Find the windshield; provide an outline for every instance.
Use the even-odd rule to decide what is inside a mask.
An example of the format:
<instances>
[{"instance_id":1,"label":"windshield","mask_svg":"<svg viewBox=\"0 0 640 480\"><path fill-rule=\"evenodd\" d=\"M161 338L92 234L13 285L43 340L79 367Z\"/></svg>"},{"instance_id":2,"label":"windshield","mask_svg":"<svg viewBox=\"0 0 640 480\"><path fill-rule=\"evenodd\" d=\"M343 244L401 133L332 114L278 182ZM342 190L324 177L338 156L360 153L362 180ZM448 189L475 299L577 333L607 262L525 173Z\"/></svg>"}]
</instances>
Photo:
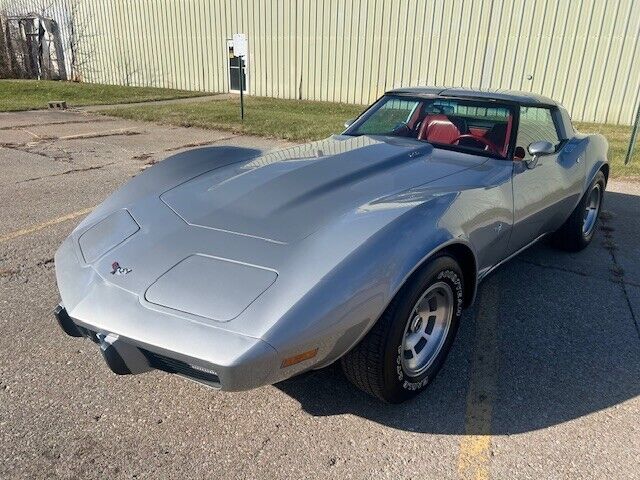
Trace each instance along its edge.
<instances>
[{"instance_id":1,"label":"windshield","mask_svg":"<svg viewBox=\"0 0 640 480\"><path fill-rule=\"evenodd\" d=\"M488 154L502 158L506 157L509 150L513 116L513 109L509 105L490 102L444 98L431 98L409 97L397 95L385 95L346 131L346 135L381 135L407 137L431 143L435 146L473 153Z\"/></svg>"}]
</instances>

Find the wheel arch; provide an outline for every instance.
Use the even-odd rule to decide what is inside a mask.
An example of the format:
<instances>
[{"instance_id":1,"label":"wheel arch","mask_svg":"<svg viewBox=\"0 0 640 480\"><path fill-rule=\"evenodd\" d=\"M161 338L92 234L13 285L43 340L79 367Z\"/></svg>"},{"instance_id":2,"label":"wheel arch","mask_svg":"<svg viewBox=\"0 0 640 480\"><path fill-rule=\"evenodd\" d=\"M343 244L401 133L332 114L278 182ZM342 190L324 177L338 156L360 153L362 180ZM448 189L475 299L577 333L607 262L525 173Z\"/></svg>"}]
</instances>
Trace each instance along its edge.
<instances>
[{"instance_id":1,"label":"wheel arch","mask_svg":"<svg viewBox=\"0 0 640 480\"><path fill-rule=\"evenodd\" d=\"M437 255L445 254L454 258L462 270L464 286L464 292L463 307L466 308L472 304L475 297L477 286L477 261L475 253L471 246L466 242L456 239L439 246L431 250L426 256L421 259L410 273L400 284L396 290L393 297L423 268Z\"/></svg>"},{"instance_id":2,"label":"wheel arch","mask_svg":"<svg viewBox=\"0 0 640 480\"><path fill-rule=\"evenodd\" d=\"M605 177L605 185L608 181L610 167L608 162L604 160L599 160L594 163L588 170L587 174L584 179L585 181L583 189L583 194L587 194L586 193L594 179L599 172L603 173Z\"/></svg>"},{"instance_id":3,"label":"wheel arch","mask_svg":"<svg viewBox=\"0 0 640 480\"><path fill-rule=\"evenodd\" d=\"M608 183L609 174L610 170L610 167L608 163L605 163L601 166L600 171L602 171L605 177L605 183Z\"/></svg>"},{"instance_id":4,"label":"wheel arch","mask_svg":"<svg viewBox=\"0 0 640 480\"><path fill-rule=\"evenodd\" d=\"M362 390L385 401L396 401L388 399L394 397L387 395L389 387L385 386L387 376L380 373L388 359L385 343L393 330L392 316L386 314L388 305L382 314L344 354L340 355L343 370L349 380ZM462 271L463 281L463 307L469 306L474 297L477 279L476 256L472 246L460 237L456 237L432 249L420 260L398 286L391 298L391 303L402 290L428 267L430 262L442 256L447 255L457 262ZM435 373L426 375L426 381L436 373L440 367L436 367ZM393 362L394 371L397 363ZM413 387L407 390L415 390Z\"/></svg>"},{"instance_id":5,"label":"wheel arch","mask_svg":"<svg viewBox=\"0 0 640 480\"><path fill-rule=\"evenodd\" d=\"M376 323L392 301L397 296L404 286L411 282L428 263L438 255L442 254L451 256L459 265L463 275L464 294L463 301L463 308L469 307L473 302L475 298L478 284L477 265L477 260L476 255L471 245L461 238L454 238L431 249L415 263L412 269L406 274L402 280L394 284L394 288L382 308L379 316L360 332L358 336L350 341L350 346L344 350L345 351L335 358L341 357L357 345L368 332Z\"/></svg>"},{"instance_id":6,"label":"wheel arch","mask_svg":"<svg viewBox=\"0 0 640 480\"><path fill-rule=\"evenodd\" d=\"M457 262L461 269L463 274L464 290L463 307L466 308L472 304L475 296L477 285L477 262L476 257L471 247L463 243L453 243L437 251L436 253L445 253L451 255Z\"/></svg>"},{"instance_id":7,"label":"wheel arch","mask_svg":"<svg viewBox=\"0 0 640 480\"><path fill-rule=\"evenodd\" d=\"M584 189L586 191L598 172L602 171L605 177L605 184L608 180L610 171L610 165L608 159L608 151L609 145L605 137L599 134L593 134L588 136L589 142L585 156L587 167Z\"/></svg>"}]
</instances>

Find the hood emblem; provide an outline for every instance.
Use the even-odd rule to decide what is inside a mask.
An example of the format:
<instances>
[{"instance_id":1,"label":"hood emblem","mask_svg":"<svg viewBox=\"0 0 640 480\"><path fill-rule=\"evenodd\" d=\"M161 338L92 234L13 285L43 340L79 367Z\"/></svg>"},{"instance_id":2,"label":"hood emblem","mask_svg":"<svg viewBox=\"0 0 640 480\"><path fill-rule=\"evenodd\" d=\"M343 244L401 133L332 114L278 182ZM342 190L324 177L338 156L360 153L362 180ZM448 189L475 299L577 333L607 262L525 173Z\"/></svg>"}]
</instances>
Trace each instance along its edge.
<instances>
[{"instance_id":1,"label":"hood emblem","mask_svg":"<svg viewBox=\"0 0 640 480\"><path fill-rule=\"evenodd\" d=\"M125 267L121 267L117 261L112 263L111 268L112 266L112 270L110 273L113 275L125 275L131 272L133 270Z\"/></svg>"}]
</instances>

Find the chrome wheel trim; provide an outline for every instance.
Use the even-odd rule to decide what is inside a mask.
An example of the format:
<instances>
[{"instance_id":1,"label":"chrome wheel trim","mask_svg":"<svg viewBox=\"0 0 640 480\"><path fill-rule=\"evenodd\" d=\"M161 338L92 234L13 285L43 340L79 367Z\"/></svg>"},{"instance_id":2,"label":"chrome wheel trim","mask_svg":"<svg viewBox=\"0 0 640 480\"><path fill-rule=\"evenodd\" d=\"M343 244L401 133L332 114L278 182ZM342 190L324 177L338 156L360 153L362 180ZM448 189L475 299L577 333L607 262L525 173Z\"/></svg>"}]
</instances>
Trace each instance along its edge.
<instances>
[{"instance_id":1,"label":"chrome wheel trim","mask_svg":"<svg viewBox=\"0 0 640 480\"><path fill-rule=\"evenodd\" d=\"M409 376L416 377L422 374L429 368L444 346L452 321L454 309L454 295L451 287L446 282L437 282L429 287L421 296L415 304L407 320L403 336L400 352L400 357L403 370Z\"/></svg>"},{"instance_id":2,"label":"chrome wheel trim","mask_svg":"<svg viewBox=\"0 0 640 480\"><path fill-rule=\"evenodd\" d=\"M599 183L596 184L590 193L585 210L583 220L583 234L586 238L593 232L599 212L602 195L601 187Z\"/></svg>"}]
</instances>

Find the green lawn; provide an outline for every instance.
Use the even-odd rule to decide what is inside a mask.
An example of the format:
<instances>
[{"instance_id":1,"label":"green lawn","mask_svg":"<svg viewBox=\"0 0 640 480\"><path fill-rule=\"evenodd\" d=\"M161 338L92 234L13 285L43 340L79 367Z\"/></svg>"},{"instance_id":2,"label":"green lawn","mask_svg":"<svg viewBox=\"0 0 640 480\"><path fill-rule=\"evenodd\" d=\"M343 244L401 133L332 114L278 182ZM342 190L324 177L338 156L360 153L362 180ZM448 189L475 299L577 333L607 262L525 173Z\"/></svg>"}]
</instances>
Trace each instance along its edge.
<instances>
[{"instance_id":1,"label":"green lawn","mask_svg":"<svg viewBox=\"0 0 640 480\"><path fill-rule=\"evenodd\" d=\"M240 122L240 108L239 99L222 99L205 102L170 105L122 107L101 111L107 114L129 119L143 120L175 125L224 130L239 133L301 141L324 138L331 134L344 130L343 124L345 120L355 117L363 110L362 106L310 101L286 100L263 97L245 97L245 122Z\"/></svg>"},{"instance_id":2,"label":"green lawn","mask_svg":"<svg viewBox=\"0 0 640 480\"><path fill-rule=\"evenodd\" d=\"M0 80L0 111L13 111L48 108L48 102L66 100L68 106L96 105L126 103L179 98L204 95L200 92L186 91L147 87L126 87L122 86L42 80Z\"/></svg>"},{"instance_id":3,"label":"green lawn","mask_svg":"<svg viewBox=\"0 0 640 480\"><path fill-rule=\"evenodd\" d=\"M634 153L628 164L624 166L624 160L627 153L632 128L630 126L606 124L584 123L575 122L575 126L581 133L600 133L606 137L609 143L609 158L611 165L611 171L610 176L613 178L626 178L640 180L640 134L637 139Z\"/></svg>"},{"instance_id":4,"label":"green lawn","mask_svg":"<svg viewBox=\"0 0 640 480\"><path fill-rule=\"evenodd\" d=\"M118 107L101 112L129 119L150 121L167 124L225 130L232 132L279 138L295 141L303 141L319 139L343 130L344 121L356 116L363 110L363 106L318 102L276 99L261 97L245 97L245 120L241 123L239 112L239 100L235 98L215 100L206 102L166 105ZM600 132L606 136L610 144L611 176L616 178L629 177L640 179L640 139L630 165L623 165L631 130L629 126L578 123L576 127L583 133Z\"/></svg>"}]
</instances>

